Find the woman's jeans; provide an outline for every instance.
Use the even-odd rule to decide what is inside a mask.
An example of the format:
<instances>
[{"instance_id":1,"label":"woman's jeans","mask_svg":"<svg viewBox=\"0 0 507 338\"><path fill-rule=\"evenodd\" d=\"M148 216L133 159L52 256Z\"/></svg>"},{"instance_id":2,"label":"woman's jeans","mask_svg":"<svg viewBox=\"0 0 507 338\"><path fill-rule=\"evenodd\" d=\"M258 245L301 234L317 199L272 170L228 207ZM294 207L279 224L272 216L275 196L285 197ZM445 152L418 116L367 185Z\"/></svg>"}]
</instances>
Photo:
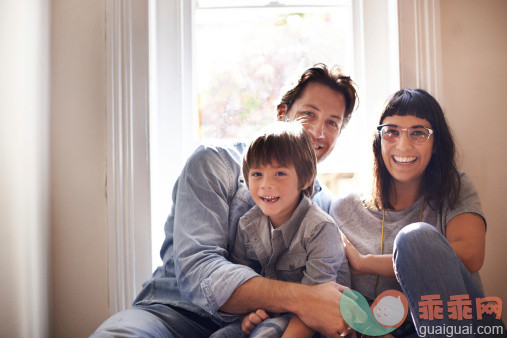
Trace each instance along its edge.
<instances>
[{"instance_id":1,"label":"woman's jeans","mask_svg":"<svg viewBox=\"0 0 507 338\"><path fill-rule=\"evenodd\" d=\"M393 258L396 276L407 299L414 323L419 336L443 337L458 336L479 336L483 333L492 333L492 326L502 326L499 333L506 334L502 322L494 318L495 314L485 314L477 310L476 303L478 298L479 305L485 296L471 274L463 264L446 239L435 227L425 223L415 223L405 227L395 238Z\"/></svg>"}]
</instances>

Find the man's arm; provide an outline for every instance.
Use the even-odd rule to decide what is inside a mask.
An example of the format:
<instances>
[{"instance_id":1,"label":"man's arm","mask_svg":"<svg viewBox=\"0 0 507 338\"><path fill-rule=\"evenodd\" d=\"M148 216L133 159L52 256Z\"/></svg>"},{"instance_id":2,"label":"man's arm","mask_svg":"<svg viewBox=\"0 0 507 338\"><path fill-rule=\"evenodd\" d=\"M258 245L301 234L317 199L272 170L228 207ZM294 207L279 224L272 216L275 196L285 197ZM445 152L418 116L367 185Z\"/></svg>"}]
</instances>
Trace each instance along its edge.
<instances>
[{"instance_id":1,"label":"man's arm","mask_svg":"<svg viewBox=\"0 0 507 338\"><path fill-rule=\"evenodd\" d=\"M178 180L177 186L173 195L175 208L174 216L173 249L165 254L174 256L174 266L179 289L184 298L212 314L217 314L218 309L229 297L236 288L247 280L258 275L251 269L245 266L233 264L227 260L228 254L228 246L234 238L235 229L231 229L229 221L232 216L229 206L236 200L239 166L224 149L200 147L188 160ZM245 201L245 212L249 208Z\"/></svg>"},{"instance_id":2,"label":"man's arm","mask_svg":"<svg viewBox=\"0 0 507 338\"><path fill-rule=\"evenodd\" d=\"M295 314L309 327L330 337L339 337L341 333L346 334L349 329L341 315L340 306L340 301L344 287L334 282L311 286L301 284L278 281L260 277L254 277L238 287L219 310L230 313L244 313L253 311L260 308L273 312L290 312Z\"/></svg>"}]
</instances>

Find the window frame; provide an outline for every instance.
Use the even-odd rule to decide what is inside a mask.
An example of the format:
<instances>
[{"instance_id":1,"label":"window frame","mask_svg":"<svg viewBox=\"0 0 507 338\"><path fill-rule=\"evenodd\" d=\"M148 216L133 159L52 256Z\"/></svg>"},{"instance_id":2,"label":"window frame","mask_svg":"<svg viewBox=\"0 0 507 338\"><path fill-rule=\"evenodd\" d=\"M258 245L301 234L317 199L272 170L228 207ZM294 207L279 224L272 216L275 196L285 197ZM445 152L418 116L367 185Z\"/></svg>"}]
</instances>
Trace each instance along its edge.
<instances>
[{"instance_id":1,"label":"window frame","mask_svg":"<svg viewBox=\"0 0 507 338\"><path fill-rule=\"evenodd\" d=\"M131 305L142 284L151 274L150 180L148 123L149 119L148 1L149 0L106 0L106 38L105 45L106 67L107 157L107 177L106 181L108 226L108 263L109 315L127 308Z\"/></svg>"},{"instance_id":2,"label":"window frame","mask_svg":"<svg viewBox=\"0 0 507 338\"><path fill-rule=\"evenodd\" d=\"M179 112L192 111L196 101L192 94L194 88L192 68L192 26L195 1L125 0L106 0L106 83L108 149L107 154L108 170L107 174L108 218L109 313L113 314L130 306L141 288L141 283L149 277L152 271L151 239L151 192L154 187L154 177L164 175L166 179L157 182L157 187L165 193L164 201L170 201L172 186L187 157L197 144L197 117ZM417 87L427 89L441 101L440 0L412 1L386 0L390 15L397 15L399 42L399 56L400 87ZM369 46L364 42L376 22L366 18L374 1L359 0L354 2L354 21L359 35L354 47L356 53L367 55ZM360 83L374 75L374 70L365 66L354 74L355 80ZM161 133L159 128L166 123L178 126L177 133ZM360 86L360 98L369 95L368 85ZM169 89L162 95L155 89L162 85ZM161 162L164 158L171 158L171 163ZM158 220L154 220L157 227L162 226ZM365 58L359 61L365 63L369 61ZM174 20L159 20L168 17Z\"/></svg>"}]
</instances>

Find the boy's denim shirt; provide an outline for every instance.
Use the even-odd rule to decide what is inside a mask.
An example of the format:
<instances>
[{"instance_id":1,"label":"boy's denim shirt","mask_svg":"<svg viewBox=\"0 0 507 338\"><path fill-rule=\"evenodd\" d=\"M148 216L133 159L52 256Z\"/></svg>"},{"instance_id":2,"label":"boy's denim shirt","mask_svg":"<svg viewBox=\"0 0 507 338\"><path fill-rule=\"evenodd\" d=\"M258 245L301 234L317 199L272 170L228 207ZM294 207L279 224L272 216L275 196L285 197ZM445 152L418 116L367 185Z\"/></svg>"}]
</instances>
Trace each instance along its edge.
<instances>
[{"instance_id":1,"label":"boy's denim shirt","mask_svg":"<svg viewBox=\"0 0 507 338\"><path fill-rule=\"evenodd\" d=\"M245 143L235 143L229 147L213 146L201 146L191 155L174 187L172 195L173 203L171 212L165 224L165 239L160 252L164 264L157 268L150 279L143 284L143 288L133 304L166 304L188 310L204 317L209 317L219 324L238 318L219 311L220 307L225 303L236 288L248 280L259 275L249 267L231 263L227 259L234 245L239 218L247 212L254 204L241 174L242 153L245 148ZM316 181L313 200L328 214L333 194L326 188L322 188Z\"/></svg>"}]
</instances>

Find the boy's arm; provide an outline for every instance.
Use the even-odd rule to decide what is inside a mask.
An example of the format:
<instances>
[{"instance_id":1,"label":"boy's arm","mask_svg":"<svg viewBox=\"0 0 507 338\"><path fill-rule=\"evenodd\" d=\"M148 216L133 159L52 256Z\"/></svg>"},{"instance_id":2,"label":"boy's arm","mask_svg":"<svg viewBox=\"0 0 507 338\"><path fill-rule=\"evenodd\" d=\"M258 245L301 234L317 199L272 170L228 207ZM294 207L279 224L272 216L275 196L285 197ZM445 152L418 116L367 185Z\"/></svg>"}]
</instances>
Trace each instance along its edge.
<instances>
[{"instance_id":1,"label":"boy's arm","mask_svg":"<svg viewBox=\"0 0 507 338\"><path fill-rule=\"evenodd\" d=\"M282 336L282 338L307 338L305 337L311 338L315 332L315 331L309 328L301 321L297 315L293 315L291 318L289 323L287 327Z\"/></svg>"},{"instance_id":2,"label":"boy's arm","mask_svg":"<svg viewBox=\"0 0 507 338\"><path fill-rule=\"evenodd\" d=\"M319 284L331 281L336 281L341 268L346 257L344 251L339 231L336 225L330 222L322 222L313 229L311 234L305 244L308 257L305 265L304 276L301 283L308 284ZM297 315L293 315L285 332L283 337L311 337L315 332L305 325Z\"/></svg>"},{"instance_id":3,"label":"boy's arm","mask_svg":"<svg viewBox=\"0 0 507 338\"><path fill-rule=\"evenodd\" d=\"M237 231L233 249L231 254L229 258L230 261L236 264L240 264L254 268L252 265L252 260L248 257L247 252L246 245L250 242L249 237L247 232L242 225L244 221L240 218Z\"/></svg>"},{"instance_id":4,"label":"boy's arm","mask_svg":"<svg viewBox=\"0 0 507 338\"><path fill-rule=\"evenodd\" d=\"M342 267L342 263L346 258L345 251L340 232L335 223L326 221L320 223L312 229L310 235L304 244L306 248L307 258L302 283L312 285L324 283L330 281L336 281Z\"/></svg>"}]
</instances>

